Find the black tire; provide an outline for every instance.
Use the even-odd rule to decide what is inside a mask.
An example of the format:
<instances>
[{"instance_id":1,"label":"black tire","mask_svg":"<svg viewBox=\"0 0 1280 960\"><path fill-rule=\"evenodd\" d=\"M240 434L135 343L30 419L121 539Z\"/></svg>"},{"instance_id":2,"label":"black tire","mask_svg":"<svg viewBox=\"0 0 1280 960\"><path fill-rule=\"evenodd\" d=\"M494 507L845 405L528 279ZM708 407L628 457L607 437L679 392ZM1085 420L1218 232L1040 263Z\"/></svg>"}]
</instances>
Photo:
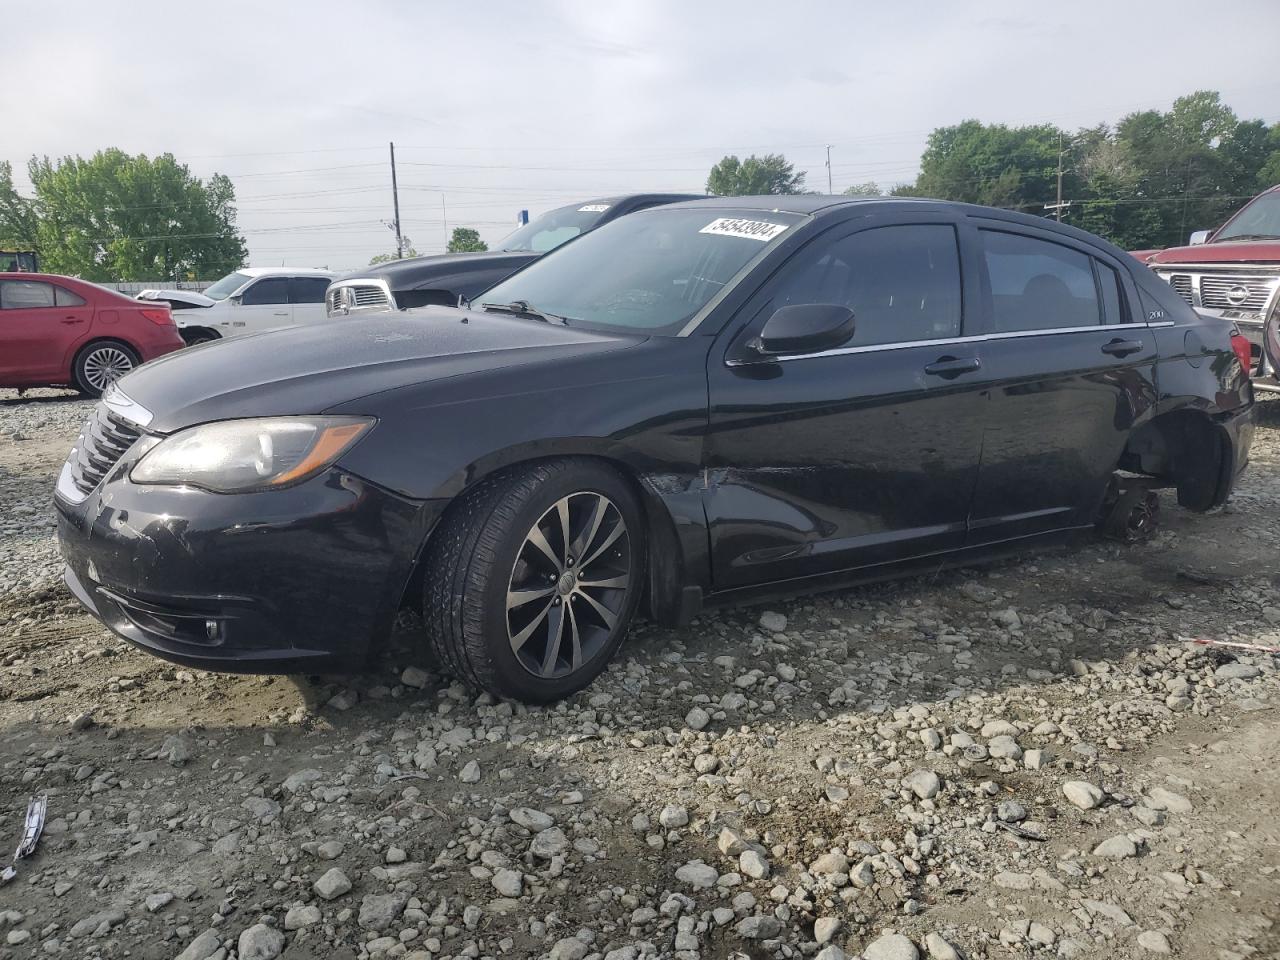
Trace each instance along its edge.
<instances>
[{"instance_id":1,"label":"black tire","mask_svg":"<svg viewBox=\"0 0 1280 960\"><path fill-rule=\"evenodd\" d=\"M607 665L626 635L645 583L646 551L642 513L629 484L616 470L598 461L576 458L540 462L483 480L450 507L428 544L424 570L423 617L428 642L443 668L465 682L503 698L541 704L559 700L587 686ZM544 603L541 599L513 607L510 598L544 592L521 590L516 579L550 557L545 574L555 584L546 589L545 640L529 639L517 650L518 636L527 631L513 629L513 618ZM557 540L551 553L530 555L534 531L564 502L567 529L571 512L581 521L581 534ZM576 562L571 550L586 538L580 570L625 569L626 586L601 589L585 576L576 582L593 596L578 596L576 587L567 592L564 581ZM545 654L551 647L550 631L553 620L573 648L564 657L581 652L579 665L561 668L561 657ZM587 533L595 503L604 517ZM610 603L615 622L607 626L607 616L595 612ZM624 526L620 535L610 523L616 518ZM552 568L555 553L567 561ZM535 673L550 659L546 674ZM528 572L542 584L542 573Z\"/></svg>"},{"instance_id":2,"label":"black tire","mask_svg":"<svg viewBox=\"0 0 1280 960\"><path fill-rule=\"evenodd\" d=\"M140 365L140 358L133 348L119 340L100 340L90 343L81 349L74 360L72 372L74 385L80 392L90 397L99 397L109 384Z\"/></svg>"},{"instance_id":3,"label":"black tire","mask_svg":"<svg viewBox=\"0 0 1280 960\"><path fill-rule=\"evenodd\" d=\"M179 331L181 336L187 346L195 346L199 344L210 342L221 339L219 335L209 330L199 328L195 328L189 332L185 329Z\"/></svg>"}]
</instances>

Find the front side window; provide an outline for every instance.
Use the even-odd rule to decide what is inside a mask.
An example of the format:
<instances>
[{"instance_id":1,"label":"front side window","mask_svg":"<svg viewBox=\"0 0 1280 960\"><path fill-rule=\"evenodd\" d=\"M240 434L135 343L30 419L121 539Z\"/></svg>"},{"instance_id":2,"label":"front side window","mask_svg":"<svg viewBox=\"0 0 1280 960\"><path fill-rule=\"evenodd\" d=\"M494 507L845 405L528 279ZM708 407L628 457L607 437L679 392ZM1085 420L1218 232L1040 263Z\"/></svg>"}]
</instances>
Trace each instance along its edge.
<instances>
[{"instance_id":1,"label":"front side window","mask_svg":"<svg viewBox=\"0 0 1280 960\"><path fill-rule=\"evenodd\" d=\"M984 257L991 288L994 331L998 333L1077 328L1101 324L1102 314L1090 256L1063 245L1018 234L982 230Z\"/></svg>"},{"instance_id":2,"label":"front side window","mask_svg":"<svg viewBox=\"0 0 1280 960\"><path fill-rule=\"evenodd\" d=\"M289 279L284 277L262 279L255 283L244 292L241 301L243 305L268 305L287 304L289 300Z\"/></svg>"},{"instance_id":3,"label":"front side window","mask_svg":"<svg viewBox=\"0 0 1280 960\"><path fill-rule=\"evenodd\" d=\"M295 277L290 280L290 301L295 304L318 304L324 302L326 290L331 281L327 278L321 277Z\"/></svg>"},{"instance_id":4,"label":"front side window","mask_svg":"<svg viewBox=\"0 0 1280 960\"><path fill-rule=\"evenodd\" d=\"M534 263L475 298L474 303L491 308L520 303L577 325L658 334L676 334L717 294L806 217L789 213L699 206L695 208L662 207L621 217Z\"/></svg>"},{"instance_id":5,"label":"front side window","mask_svg":"<svg viewBox=\"0 0 1280 960\"><path fill-rule=\"evenodd\" d=\"M546 252L593 228L610 206L602 203L589 203L559 208L534 219L508 236L496 246L496 250L511 252Z\"/></svg>"},{"instance_id":6,"label":"front side window","mask_svg":"<svg viewBox=\"0 0 1280 960\"><path fill-rule=\"evenodd\" d=\"M947 225L913 224L873 228L829 242L817 241L791 259L780 274L771 301L773 310L793 304L837 304L849 307L854 313L854 336L846 346L861 346L959 337L961 330L961 286L957 237L954 228Z\"/></svg>"},{"instance_id":7,"label":"front side window","mask_svg":"<svg viewBox=\"0 0 1280 960\"><path fill-rule=\"evenodd\" d=\"M0 309L34 309L55 306L54 287L50 284L36 281L0 280Z\"/></svg>"}]
</instances>

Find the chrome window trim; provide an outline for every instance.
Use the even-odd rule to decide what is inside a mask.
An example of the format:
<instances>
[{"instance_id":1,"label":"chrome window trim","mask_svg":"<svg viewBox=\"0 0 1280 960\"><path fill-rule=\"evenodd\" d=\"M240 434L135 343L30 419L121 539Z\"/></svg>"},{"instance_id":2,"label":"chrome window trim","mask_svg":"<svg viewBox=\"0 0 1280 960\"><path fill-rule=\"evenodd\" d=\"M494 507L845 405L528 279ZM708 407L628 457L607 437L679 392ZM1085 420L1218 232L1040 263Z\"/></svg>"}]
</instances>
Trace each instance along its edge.
<instances>
[{"instance_id":1,"label":"chrome window trim","mask_svg":"<svg viewBox=\"0 0 1280 960\"><path fill-rule=\"evenodd\" d=\"M1175 321L1163 321L1154 323L1138 323L1112 324L979 334L949 338L906 341L838 348L814 353L764 357L756 359L727 359L724 364L731 367L797 360L898 350L916 347L936 347L992 341L1100 331L1142 330L1175 326Z\"/></svg>"}]
</instances>

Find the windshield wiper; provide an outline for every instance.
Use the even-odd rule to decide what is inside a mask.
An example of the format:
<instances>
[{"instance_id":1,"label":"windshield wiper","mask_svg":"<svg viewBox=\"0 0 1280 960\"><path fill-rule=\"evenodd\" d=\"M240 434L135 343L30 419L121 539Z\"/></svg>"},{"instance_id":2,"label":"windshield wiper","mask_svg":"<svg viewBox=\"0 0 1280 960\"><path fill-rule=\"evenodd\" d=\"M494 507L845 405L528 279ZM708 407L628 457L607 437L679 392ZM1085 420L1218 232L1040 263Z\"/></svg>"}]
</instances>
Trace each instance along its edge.
<instances>
[{"instance_id":1,"label":"windshield wiper","mask_svg":"<svg viewBox=\"0 0 1280 960\"><path fill-rule=\"evenodd\" d=\"M1280 238L1274 235L1254 234L1241 234L1220 238L1218 242L1248 241L1257 240L1275 240Z\"/></svg>"},{"instance_id":2,"label":"windshield wiper","mask_svg":"<svg viewBox=\"0 0 1280 960\"><path fill-rule=\"evenodd\" d=\"M561 325L568 325L570 319L543 311L535 307L525 300L516 300L506 304L484 302L480 305L482 309L509 313L517 315L526 316L548 323L557 323Z\"/></svg>"}]
</instances>

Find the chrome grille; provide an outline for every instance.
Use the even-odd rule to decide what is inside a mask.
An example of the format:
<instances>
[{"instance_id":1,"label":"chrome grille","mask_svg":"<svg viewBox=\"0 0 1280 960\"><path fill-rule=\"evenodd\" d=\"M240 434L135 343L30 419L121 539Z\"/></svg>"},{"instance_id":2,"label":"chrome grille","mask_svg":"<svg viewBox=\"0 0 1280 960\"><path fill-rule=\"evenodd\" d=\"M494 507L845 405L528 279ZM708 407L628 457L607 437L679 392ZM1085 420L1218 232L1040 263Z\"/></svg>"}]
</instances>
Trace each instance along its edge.
<instances>
[{"instance_id":1,"label":"chrome grille","mask_svg":"<svg viewBox=\"0 0 1280 960\"><path fill-rule=\"evenodd\" d=\"M1189 304L1193 303L1192 286L1192 277L1188 274L1173 274L1166 278L1177 294Z\"/></svg>"},{"instance_id":2,"label":"chrome grille","mask_svg":"<svg viewBox=\"0 0 1280 960\"><path fill-rule=\"evenodd\" d=\"M360 307L388 306L388 299L384 291L376 287L362 287L353 287L355 306Z\"/></svg>"},{"instance_id":3,"label":"chrome grille","mask_svg":"<svg viewBox=\"0 0 1280 960\"><path fill-rule=\"evenodd\" d=\"M1248 276L1222 276L1205 274L1200 277L1200 290L1202 306L1210 308L1260 312L1266 307L1277 282L1271 278Z\"/></svg>"},{"instance_id":4,"label":"chrome grille","mask_svg":"<svg viewBox=\"0 0 1280 960\"><path fill-rule=\"evenodd\" d=\"M359 279L339 282L330 287L326 294L326 310L330 317L348 316L355 313L388 312L395 309L395 304L386 281Z\"/></svg>"},{"instance_id":5,"label":"chrome grille","mask_svg":"<svg viewBox=\"0 0 1280 960\"><path fill-rule=\"evenodd\" d=\"M105 404L100 402L86 423L76 445L67 461L72 485L82 494L88 496L140 436L141 432L135 425L111 412Z\"/></svg>"}]
</instances>

